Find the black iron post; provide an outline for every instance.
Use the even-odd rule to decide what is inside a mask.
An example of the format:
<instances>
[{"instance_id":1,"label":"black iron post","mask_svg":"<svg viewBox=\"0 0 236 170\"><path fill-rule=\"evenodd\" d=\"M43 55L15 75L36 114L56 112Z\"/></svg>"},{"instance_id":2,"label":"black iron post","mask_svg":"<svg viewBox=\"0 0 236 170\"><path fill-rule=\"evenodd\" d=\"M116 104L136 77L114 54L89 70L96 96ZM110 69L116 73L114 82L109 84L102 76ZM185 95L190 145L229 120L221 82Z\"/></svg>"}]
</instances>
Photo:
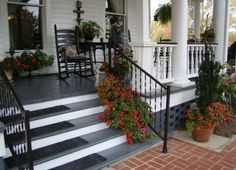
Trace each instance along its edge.
<instances>
[{"instance_id":1,"label":"black iron post","mask_svg":"<svg viewBox=\"0 0 236 170\"><path fill-rule=\"evenodd\" d=\"M164 135L164 140L162 153L167 153L168 151L167 145L168 139L169 123L169 115L170 107L169 109L170 99L170 86L167 86L167 90L166 99L167 100L166 103L166 109L165 120Z\"/></svg>"}]
</instances>

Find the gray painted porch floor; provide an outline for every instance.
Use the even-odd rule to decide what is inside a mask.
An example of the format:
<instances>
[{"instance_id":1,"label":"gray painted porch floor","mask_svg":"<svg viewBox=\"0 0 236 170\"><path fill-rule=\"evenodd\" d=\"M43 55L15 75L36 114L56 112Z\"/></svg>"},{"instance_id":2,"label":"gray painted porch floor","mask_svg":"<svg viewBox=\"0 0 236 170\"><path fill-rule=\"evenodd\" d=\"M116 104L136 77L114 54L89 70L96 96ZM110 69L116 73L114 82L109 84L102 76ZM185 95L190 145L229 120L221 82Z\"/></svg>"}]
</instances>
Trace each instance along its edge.
<instances>
[{"instance_id":1,"label":"gray painted porch floor","mask_svg":"<svg viewBox=\"0 0 236 170\"><path fill-rule=\"evenodd\" d=\"M20 100L23 104L28 104L35 103L52 100L63 98L94 93L96 92L95 83L95 77L88 77L86 78L82 77L72 74L70 74L70 78L68 78L64 80L59 79L55 74L50 74L52 75L45 75L35 76L28 78L29 77L18 78L14 80L11 84Z\"/></svg>"}]
</instances>

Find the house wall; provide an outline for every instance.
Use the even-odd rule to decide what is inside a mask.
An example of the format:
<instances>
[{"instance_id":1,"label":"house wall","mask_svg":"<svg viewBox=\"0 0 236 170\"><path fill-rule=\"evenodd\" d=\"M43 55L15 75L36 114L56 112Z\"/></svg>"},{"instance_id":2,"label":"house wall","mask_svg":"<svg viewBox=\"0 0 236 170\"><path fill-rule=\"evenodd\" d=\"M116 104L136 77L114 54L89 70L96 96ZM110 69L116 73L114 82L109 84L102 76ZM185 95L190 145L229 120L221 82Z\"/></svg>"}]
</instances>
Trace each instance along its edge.
<instances>
[{"instance_id":1,"label":"house wall","mask_svg":"<svg viewBox=\"0 0 236 170\"><path fill-rule=\"evenodd\" d=\"M54 32L54 24L56 24L58 28L63 28L74 29L75 25L77 25L76 19L77 15L72 11L76 9L75 4L76 0L67 0L69 1L61 0L48 0L44 3L46 3L45 12L44 12L46 19L46 21L44 21L44 31L46 35L44 37L44 44L45 44L44 48L48 53L52 54L56 57L55 41ZM83 20L91 20L96 21L105 31L105 1L103 0L81 0L82 4L82 9L80 10L84 10L84 14L81 14L81 18L83 18ZM55 65L49 69L51 70L44 70L40 73L57 72L57 64L55 60L54 64ZM103 31L103 38L105 34Z\"/></svg>"},{"instance_id":2,"label":"house wall","mask_svg":"<svg viewBox=\"0 0 236 170\"><path fill-rule=\"evenodd\" d=\"M58 28L69 28L73 29L77 23L76 21L77 15L72 11L76 9L75 4L76 0L45 0L45 7L43 7L43 50L50 54L54 55L55 61L53 67L48 68L40 71L40 73L48 73L57 72L56 50L55 48L54 27L56 23ZM105 0L81 0L82 4L82 10L84 10L84 14L81 14L81 18L85 20L95 20L105 31ZM7 12L7 0L0 0L0 60L7 55L4 53L9 50L9 35L8 31ZM103 32L102 36L105 37L105 32Z\"/></svg>"},{"instance_id":3,"label":"house wall","mask_svg":"<svg viewBox=\"0 0 236 170\"><path fill-rule=\"evenodd\" d=\"M131 37L131 41L136 41L136 35L138 22L137 13L139 11L135 10L137 9L136 6L136 0L127 0L127 18L128 28L130 31Z\"/></svg>"}]
</instances>

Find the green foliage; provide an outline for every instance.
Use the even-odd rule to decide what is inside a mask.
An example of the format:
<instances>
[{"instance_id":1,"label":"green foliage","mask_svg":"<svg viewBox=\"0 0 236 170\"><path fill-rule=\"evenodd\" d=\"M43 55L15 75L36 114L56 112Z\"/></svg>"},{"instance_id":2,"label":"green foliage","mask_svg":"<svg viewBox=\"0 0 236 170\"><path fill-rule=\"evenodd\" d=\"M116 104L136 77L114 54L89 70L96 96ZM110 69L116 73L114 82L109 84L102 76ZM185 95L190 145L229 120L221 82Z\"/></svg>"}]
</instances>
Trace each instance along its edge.
<instances>
[{"instance_id":1,"label":"green foliage","mask_svg":"<svg viewBox=\"0 0 236 170\"><path fill-rule=\"evenodd\" d=\"M50 66L52 65L54 60L53 56L49 56L45 53L39 49L35 49L37 50L33 53L25 51L20 55L22 56L17 57L17 66L20 70L24 71L28 71L35 70Z\"/></svg>"},{"instance_id":2,"label":"green foliage","mask_svg":"<svg viewBox=\"0 0 236 170\"><path fill-rule=\"evenodd\" d=\"M104 30L94 21L89 20L87 21L82 22L81 28L83 33L84 37L92 35L93 37L96 36L97 38L102 34L100 33Z\"/></svg>"},{"instance_id":3,"label":"green foliage","mask_svg":"<svg viewBox=\"0 0 236 170\"><path fill-rule=\"evenodd\" d=\"M113 62L113 66L112 70L114 75L118 76L118 77L123 79L125 76L126 75L129 73L130 69L131 66L130 66L129 62L125 59L121 58L123 57L116 56L116 58L115 56Z\"/></svg>"},{"instance_id":4,"label":"green foliage","mask_svg":"<svg viewBox=\"0 0 236 170\"><path fill-rule=\"evenodd\" d=\"M220 75L220 79L219 90L220 90L226 94L233 98L236 98L236 74L233 66L229 64L226 63L221 66L221 69L227 69L227 72L225 72Z\"/></svg>"},{"instance_id":5,"label":"green foliage","mask_svg":"<svg viewBox=\"0 0 236 170\"><path fill-rule=\"evenodd\" d=\"M215 61L215 57L211 47L207 44L205 46L205 53L204 58L199 68L199 72L198 73L199 75L196 81L196 87L197 105L203 115L205 112L206 114L206 108L217 99L219 94L218 93L219 74L220 70L220 63Z\"/></svg>"},{"instance_id":6,"label":"green foliage","mask_svg":"<svg viewBox=\"0 0 236 170\"><path fill-rule=\"evenodd\" d=\"M198 109L200 108L191 108L187 110L186 115L187 119L185 125L187 131L191 132L193 131L193 127L206 126L207 126L210 128L214 127L219 125L228 119L231 114L231 110L229 104L226 104L219 101L215 101L208 106L206 107L205 114L201 114L203 113Z\"/></svg>"},{"instance_id":7,"label":"green foliage","mask_svg":"<svg viewBox=\"0 0 236 170\"><path fill-rule=\"evenodd\" d=\"M102 120L109 126L122 129L123 133L127 136L128 143L143 142L146 137L148 124L151 124L153 120L153 116L151 113L151 108L146 102L142 101L140 95L138 94L129 87L125 87L123 83L118 79L114 75L108 74L105 80L101 81L97 89L98 95L103 105L106 105L106 109L104 113L100 114L100 119Z\"/></svg>"},{"instance_id":8,"label":"green foliage","mask_svg":"<svg viewBox=\"0 0 236 170\"><path fill-rule=\"evenodd\" d=\"M171 21L171 3L167 3L162 5L156 10L154 17L154 21L157 21L164 25Z\"/></svg>"}]
</instances>

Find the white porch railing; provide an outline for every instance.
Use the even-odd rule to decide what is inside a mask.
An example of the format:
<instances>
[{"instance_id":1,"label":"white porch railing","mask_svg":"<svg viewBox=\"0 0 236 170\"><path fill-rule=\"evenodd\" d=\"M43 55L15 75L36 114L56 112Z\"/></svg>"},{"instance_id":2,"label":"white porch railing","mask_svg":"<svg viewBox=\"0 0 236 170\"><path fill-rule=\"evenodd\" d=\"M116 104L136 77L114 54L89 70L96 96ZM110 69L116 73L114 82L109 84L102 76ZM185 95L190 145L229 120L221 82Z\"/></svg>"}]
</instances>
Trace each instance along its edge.
<instances>
[{"instance_id":1,"label":"white porch railing","mask_svg":"<svg viewBox=\"0 0 236 170\"><path fill-rule=\"evenodd\" d=\"M188 71L187 74L188 78L197 77L198 75L198 70L201 63L202 62L205 51L205 46L206 45L198 43L200 44L193 43L195 44L188 44L187 49L188 54L187 52L188 57L187 66L188 67L187 70ZM214 52L217 46L215 43L213 46L212 44L213 50Z\"/></svg>"},{"instance_id":2,"label":"white porch railing","mask_svg":"<svg viewBox=\"0 0 236 170\"><path fill-rule=\"evenodd\" d=\"M178 45L175 43L159 43L154 47L153 52L154 50L154 63L153 76L159 81L163 83L171 82L174 80L173 77L173 68L172 64L173 48L174 48Z\"/></svg>"}]
</instances>

